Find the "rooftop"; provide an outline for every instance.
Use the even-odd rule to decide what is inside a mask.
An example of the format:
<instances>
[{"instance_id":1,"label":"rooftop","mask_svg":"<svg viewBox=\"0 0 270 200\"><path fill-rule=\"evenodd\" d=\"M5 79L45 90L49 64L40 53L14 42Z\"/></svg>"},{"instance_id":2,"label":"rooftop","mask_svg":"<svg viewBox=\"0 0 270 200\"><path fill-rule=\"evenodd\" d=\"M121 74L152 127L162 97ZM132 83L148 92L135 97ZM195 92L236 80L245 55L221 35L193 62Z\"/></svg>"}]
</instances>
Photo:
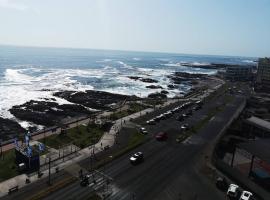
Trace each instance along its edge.
<instances>
[{"instance_id":1,"label":"rooftop","mask_svg":"<svg viewBox=\"0 0 270 200\"><path fill-rule=\"evenodd\" d=\"M269 163L270 163L270 153L269 149L270 143L270 139L258 139L260 140L251 141L246 143L242 143L238 144L238 147L245 150L255 156Z\"/></svg>"},{"instance_id":2,"label":"rooftop","mask_svg":"<svg viewBox=\"0 0 270 200\"><path fill-rule=\"evenodd\" d=\"M265 130L270 132L270 122L267 121L257 117L253 116L251 117L247 119L246 118L246 122L252 125Z\"/></svg>"}]
</instances>

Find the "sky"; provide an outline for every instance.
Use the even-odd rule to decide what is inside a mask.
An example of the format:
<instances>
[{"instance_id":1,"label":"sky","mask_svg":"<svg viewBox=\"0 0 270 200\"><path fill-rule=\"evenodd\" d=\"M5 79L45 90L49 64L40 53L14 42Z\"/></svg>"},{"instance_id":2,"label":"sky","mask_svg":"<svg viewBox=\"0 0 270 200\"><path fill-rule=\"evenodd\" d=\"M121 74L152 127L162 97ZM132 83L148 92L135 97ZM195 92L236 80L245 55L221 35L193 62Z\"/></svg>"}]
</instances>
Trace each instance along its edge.
<instances>
[{"instance_id":1,"label":"sky","mask_svg":"<svg viewBox=\"0 0 270 200\"><path fill-rule=\"evenodd\" d=\"M257 57L270 56L270 0L0 0L0 44L11 45L86 48L163 52L185 53L189 54L251 56Z\"/></svg>"}]
</instances>

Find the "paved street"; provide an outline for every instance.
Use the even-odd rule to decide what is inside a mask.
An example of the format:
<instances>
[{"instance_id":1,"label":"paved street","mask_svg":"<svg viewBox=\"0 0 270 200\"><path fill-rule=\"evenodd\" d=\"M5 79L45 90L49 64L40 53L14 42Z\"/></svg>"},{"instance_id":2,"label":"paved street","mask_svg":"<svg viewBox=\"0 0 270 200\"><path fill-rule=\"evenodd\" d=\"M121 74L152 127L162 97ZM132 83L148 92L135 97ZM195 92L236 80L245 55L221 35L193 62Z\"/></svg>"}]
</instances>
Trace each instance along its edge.
<instances>
[{"instance_id":1,"label":"paved street","mask_svg":"<svg viewBox=\"0 0 270 200\"><path fill-rule=\"evenodd\" d=\"M132 166L128 161L129 156L125 155L105 166L102 171L114 179L112 185L113 193L110 199L148 199L208 199L210 200L225 199L225 195L216 189L212 183L201 174L200 169L204 163L199 161L203 150L211 140L213 140L222 129L243 101L243 98L238 97L227 105L223 112L221 112L196 134L189 139L189 142L182 144L175 143L176 126L180 124L172 118L168 120L163 121L159 124L150 128L146 127L150 130L150 135L158 130L163 131L167 131L169 135L168 141L164 142L158 142L153 139L149 142L139 147L129 154L139 151L145 152L145 162L137 166ZM83 188L77 182L68 187L54 193L45 199L81 199L93 189L90 187ZM214 106L222 103L222 96L214 104L210 104L190 118L189 121L195 120L199 116L204 115L204 110L209 106Z\"/></svg>"}]
</instances>

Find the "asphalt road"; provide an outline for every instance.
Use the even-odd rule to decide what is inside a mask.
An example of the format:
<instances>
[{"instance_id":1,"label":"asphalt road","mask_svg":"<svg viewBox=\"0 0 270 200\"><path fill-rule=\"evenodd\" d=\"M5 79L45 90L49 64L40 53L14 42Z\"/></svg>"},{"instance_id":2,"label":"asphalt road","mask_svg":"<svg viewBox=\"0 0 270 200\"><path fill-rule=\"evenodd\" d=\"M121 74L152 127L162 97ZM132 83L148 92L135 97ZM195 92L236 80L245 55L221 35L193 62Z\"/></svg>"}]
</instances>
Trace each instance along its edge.
<instances>
[{"instance_id":1,"label":"asphalt road","mask_svg":"<svg viewBox=\"0 0 270 200\"><path fill-rule=\"evenodd\" d=\"M113 192L109 199L118 200L132 199L147 200L168 200L172 199L193 200L197 199L218 200L225 199L225 194L217 190L213 184L201 173L200 168L203 164L200 160L203 151L207 146L217 135L235 112L244 99L243 97L237 96L225 107L223 111L219 113L213 118L196 134L189 139L188 142L179 144L175 142L176 135L180 126L180 122L176 121L173 117L167 120L161 122L156 125L146 127L150 133L148 138L158 131L164 131L168 133L169 139L165 142L159 142L154 139L131 152L130 155L137 151L143 151L145 158L145 162L139 165L134 166L129 163L129 155L124 155L107 165L101 170L106 174L115 180L110 185ZM92 191L94 187L81 187L77 182L52 194L44 199L84 199L86 195ZM205 116L209 108L222 104L224 100L223 95L218 98L213 100L205 105L203 109L197 112L187 120L190 124L194 123ZM140 122L144 123L144 119Z\"/></svg>"}]
</instances>

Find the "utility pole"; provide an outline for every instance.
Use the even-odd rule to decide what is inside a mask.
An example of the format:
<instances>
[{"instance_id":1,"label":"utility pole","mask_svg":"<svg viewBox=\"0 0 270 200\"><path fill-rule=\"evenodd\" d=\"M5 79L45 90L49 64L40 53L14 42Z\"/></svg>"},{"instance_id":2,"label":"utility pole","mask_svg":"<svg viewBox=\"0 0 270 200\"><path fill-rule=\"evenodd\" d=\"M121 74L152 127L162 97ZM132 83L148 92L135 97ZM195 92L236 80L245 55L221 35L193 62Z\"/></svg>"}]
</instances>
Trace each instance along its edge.
<instances>
[{"instance_id":1,"label":"utility pole","mask_svg":"<svg viewBox=\"0 0 270 200\"><path fill-rule=\"evenodd\" d=\"M0 155L2 160L3 160L3 156L2 143L2 139L0 139Z\"/></svg>"},{"instance_id":2,"label":"utility pole","mask_svg":"<svg viewBox=\"0 0 270 200\"><path fill-rule=\"evenodd\" d=\"M141 93L139 93L141 102L141 106L142 108L142 104ZM141 116L141 107L140 109L140 118Z\"/></svg>"},{"instance_id":3,"label":"utility pole","mask_svg":"<svg viewBox=\"0 0 270 200\"><path fill-rule=\"evenodd\" d=\"M51 183L51 157L49 157L49 171L48 182L47 182L50 187Z\"/></svg>"}]
</instances>

